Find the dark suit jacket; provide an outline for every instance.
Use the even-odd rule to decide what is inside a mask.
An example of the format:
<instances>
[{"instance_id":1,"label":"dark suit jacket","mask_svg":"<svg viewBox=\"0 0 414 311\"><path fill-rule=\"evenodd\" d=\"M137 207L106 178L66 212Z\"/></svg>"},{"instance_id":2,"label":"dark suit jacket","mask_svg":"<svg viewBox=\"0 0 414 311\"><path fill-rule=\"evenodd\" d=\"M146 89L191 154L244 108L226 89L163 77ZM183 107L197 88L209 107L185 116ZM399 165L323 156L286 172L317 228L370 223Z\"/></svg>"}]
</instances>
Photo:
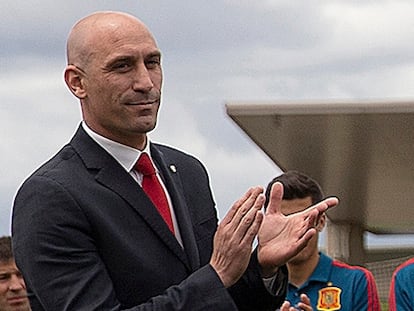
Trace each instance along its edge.
<instances>
[{"instance_id":1,"label":"dark suit jacket","mask_svg":"<svg viewBox=\"0 0 414 311\"><path fill-rule=\"evenodd\" d=\"M173 148L156 144L151 145L152 156L160 170L172 200L184 246L183 250L146 195L119 163L95 142L80 127L70 143L26 180L16 196L13 212L12 225L13 245L17 264L22 271L30 294L33 311L42 310L58 311L63 310L190 310L274 310L284 298L284 292L278 297L270 295L263 285L259 274L256 256L252 256L250 266L241 280L230 289L225 289L212 267L208 264L212 251L212 243L217 224L217 216L206 170L197 159ZM281 282L286 282L286 274L280 273Z\"/></svg>"}]
</instances>

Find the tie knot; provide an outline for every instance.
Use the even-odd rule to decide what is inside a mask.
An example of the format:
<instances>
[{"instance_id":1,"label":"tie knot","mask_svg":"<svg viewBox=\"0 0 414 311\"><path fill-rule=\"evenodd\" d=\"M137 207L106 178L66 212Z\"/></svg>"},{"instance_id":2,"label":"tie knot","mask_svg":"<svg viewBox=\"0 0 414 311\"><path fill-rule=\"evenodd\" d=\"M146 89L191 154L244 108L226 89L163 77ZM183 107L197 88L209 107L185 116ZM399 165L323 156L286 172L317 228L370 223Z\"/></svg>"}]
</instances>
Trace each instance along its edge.
<instances>
[{"instance_id":1,"label":"tie knot","mask_svg":"<svg viewBox=\"0 0 414 311\"><path fill-rule=\"evenodd\" d=\"M146 176L155 174L155 169L147 153L142 153L139 158L135 166L135 169L141 173Z\"/></svg>"}]
</instances>

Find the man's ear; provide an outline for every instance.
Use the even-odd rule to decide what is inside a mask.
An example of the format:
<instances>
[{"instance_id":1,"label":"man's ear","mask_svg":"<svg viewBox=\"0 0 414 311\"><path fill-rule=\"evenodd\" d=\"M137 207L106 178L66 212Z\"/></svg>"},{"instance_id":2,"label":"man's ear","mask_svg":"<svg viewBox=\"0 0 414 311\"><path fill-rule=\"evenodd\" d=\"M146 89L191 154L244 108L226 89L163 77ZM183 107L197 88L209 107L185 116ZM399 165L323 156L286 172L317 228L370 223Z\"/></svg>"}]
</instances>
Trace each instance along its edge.
<instances>
[{"instance_id":1,"label":"man's ear","mask_svg":"<svg viewBox=\"0 0 414 311\"><path fill-rule=\"evenodd\" d=\"M67 85L70 90L76 97L80 99L83 99L87 96L86 91L84 87L83 78L84 80L84 74L79 68L74 65L68 65L65 70L64 74L64 78Z\"/></svg>"},{"instance_id":2,"label":"man's ear","mask_svg":"<svg viewBox=\"0 0 414 311\"><path fill-rule=\"evenodd\" d=\"M319 218L318 223L316 227L316 229L320 232L322 231L325 226L326 222L326 215L324 212Z\"/></svg>"}]
</instances>

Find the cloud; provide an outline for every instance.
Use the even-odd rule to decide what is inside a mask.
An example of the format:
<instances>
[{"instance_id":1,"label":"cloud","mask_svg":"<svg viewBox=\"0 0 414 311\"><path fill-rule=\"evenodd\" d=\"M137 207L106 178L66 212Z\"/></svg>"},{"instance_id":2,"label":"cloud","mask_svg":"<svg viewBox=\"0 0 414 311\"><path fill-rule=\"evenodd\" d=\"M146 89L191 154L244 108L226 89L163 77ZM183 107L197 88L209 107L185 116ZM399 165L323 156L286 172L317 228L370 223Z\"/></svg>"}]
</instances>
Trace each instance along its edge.
<instances>
[{"instance_id":1,"label":"cloud","mask_svg":"<svg viewBox=\"0 0 414 311\"><path fill-rule=\"evenodd\" d=\"M2 135L0 150L3 164L0 185L0 234L8 234L10 209L16 189L28 175L70 139L80 119L79 106L64 84L62 75L65 64L65 40L70 29L76 20L96 10L122 10L139 16L154 33L162 51L165 80L159 123L150 138L175 146L199 157L209 170L214 194L222 216L232 203L252 185L264 185L280 171L226 115L224 105L226 101L241 100L319 99L336 98L344 99L396 97L412 97L414 80L414 49L412 23L414 12L414 3L407 1L320 1L316 2L279 0L256 1L228 0L166 2L161 0L147 1L112 1L99 2L42 0L34 2L17 0L3 2L0 14L0 40L5 43L0 50L0 128Z\"/></svg>"}]
</instances>

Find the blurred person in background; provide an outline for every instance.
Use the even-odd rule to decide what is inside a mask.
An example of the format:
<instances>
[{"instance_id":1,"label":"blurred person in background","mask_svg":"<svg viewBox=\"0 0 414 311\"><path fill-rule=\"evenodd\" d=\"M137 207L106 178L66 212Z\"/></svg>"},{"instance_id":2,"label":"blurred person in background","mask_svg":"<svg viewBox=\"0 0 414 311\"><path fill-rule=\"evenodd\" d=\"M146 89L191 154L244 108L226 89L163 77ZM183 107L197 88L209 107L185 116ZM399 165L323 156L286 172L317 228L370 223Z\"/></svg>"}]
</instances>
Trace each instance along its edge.
<instances>
[{"instance_id":1,"label":"blurred person in background","mask_svg":"<svg viewBox=\"0 0 414 311\"><path fill-rule=\"evenodd\" d=\"M397 267L393 273L391 282L390 286L389 297L389 311L410 311L414 310L414 257L403 263Z\"/></svg>"},{"instance_id":2,"label":"blurred person in background","mask_svg":"<svg viewBox=\"0 0 414 311\"><path fill-rule=\"evenodd\" d=\"M380 310L378 291L372 273L363 267L353 266L333 259L318 250L319 233L323 230L326 222L326 213L318 219L316 226L318 233L313 236L305 248L287 262L289 276L287 299L292 306L297 306L301 301L301 294L305 294L309 297L313 310L372 311ZM273 179L269 184L266 190L266 197L265 206L267 206L271 188L277 181L283 185L283 196L281 210L283 214L288 215L302 211L323 199L323 193L319 184L313 179L305 174L295 171L288 171Z\"/></svg>"},{"instance_id":3,"label":"blurred person in background","mask_svg":"<svg viewBox=\"0 0 414 311\"><path fill-rule=\"evenodd\" d=\"M31 311L28 296L27 295L25 283L21 273L17 267L14 258L12 251L11 238L8 236L0 237L0 311Z\"/></svg>"}]
</instances>

